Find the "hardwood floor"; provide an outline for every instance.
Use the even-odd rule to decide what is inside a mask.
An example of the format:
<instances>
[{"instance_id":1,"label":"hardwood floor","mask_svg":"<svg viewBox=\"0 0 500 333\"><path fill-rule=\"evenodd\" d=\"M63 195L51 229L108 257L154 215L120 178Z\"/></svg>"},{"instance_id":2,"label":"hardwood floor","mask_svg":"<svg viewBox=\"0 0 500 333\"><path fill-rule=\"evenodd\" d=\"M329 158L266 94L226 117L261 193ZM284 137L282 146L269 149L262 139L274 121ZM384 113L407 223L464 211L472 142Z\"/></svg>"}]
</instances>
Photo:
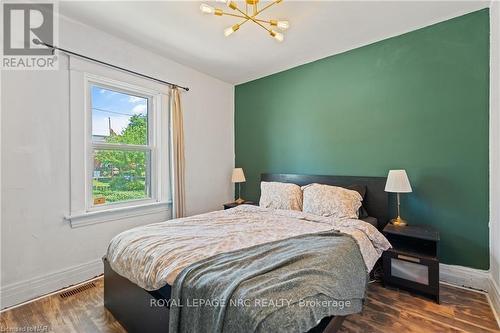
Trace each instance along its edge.
<instances>
[{"instance_id":1,"label":"hardwood floor","mask_svg":"<svg viewBox=\"0 0 500 333\"><path fill-rule=\"evenodd\" d=\"M361 314L352 315L347 318L340 332L468 332L500 332L500 328L497 323L492 309L485 294L441 284L440 292L441 304L437 304L425 298L402 291L397 291L384 288L379 284L370 284L368 295L364 310Z\"/></svg>"},{"instance_id":2,"label":"hardwood floor","mask_svg":"<svg viewBox=\"0 0 500 333\"><path fill-rule=\"evenodd\" d=\"M475 292L445 285L441 285L441 304L439 305L429 300L400 291L386 289L376 282L369 286L368 296L363 313L350 316L345 320L340 332L346 333L359 332L496 332L500 331L491 308L485 295ZM5 312L0 314L0 332L25 332L122 332L126 332L103 306L103 278L94 281L95 287L82 291L66 298L62 298L58 295L53 295ZM25 328L35 328L38 330L29 330Z\"/></svg>"}]
</instances>

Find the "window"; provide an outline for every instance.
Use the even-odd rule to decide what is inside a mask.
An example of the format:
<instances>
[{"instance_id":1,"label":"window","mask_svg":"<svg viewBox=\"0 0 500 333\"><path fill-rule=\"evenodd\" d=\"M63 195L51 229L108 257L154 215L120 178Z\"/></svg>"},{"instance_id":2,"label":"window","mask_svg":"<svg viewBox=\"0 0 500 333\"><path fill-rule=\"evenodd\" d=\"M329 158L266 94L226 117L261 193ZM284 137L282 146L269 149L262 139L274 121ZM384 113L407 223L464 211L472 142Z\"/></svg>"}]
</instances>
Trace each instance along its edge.
<instances>
[{"instance_id":1,"label":"window","mask_svg":"<svg viewBox=\"0 0 500 333\"><path fill-rule=\"evenodd\" d=\"M92 115L92 148L90 152L93 162L90 186L92 195L91 204L95 206L114 204L130 201L152 199L151 169L152 149L149 126L150 122L150 96L139 95L138 93L121 91L113 87L109 87L89 82L90 96L89 111Z\"/></svg>"},{"instance_id":2,"label":"window","mask_svg":"<svg viewBox=\"0 0 500 333\"><path fill-rule=\"evenodd\" d=\"M71 183L69 213L66 217L73 228L98 223L140 217L140 221L157 222L167 219L171 211L169 147L169 88L161 84L76 58L70 56L70 179Z\"/></svg>"}]
</instances>

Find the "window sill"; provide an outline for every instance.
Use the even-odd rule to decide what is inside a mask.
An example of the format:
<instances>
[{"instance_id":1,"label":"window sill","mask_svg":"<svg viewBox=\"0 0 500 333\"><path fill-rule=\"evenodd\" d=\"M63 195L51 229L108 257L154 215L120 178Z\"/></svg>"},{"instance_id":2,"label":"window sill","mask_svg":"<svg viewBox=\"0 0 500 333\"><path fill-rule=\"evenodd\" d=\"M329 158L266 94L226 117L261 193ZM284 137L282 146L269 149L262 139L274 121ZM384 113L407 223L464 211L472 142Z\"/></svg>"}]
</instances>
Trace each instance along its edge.
<instances>
[{"instance_id":1,"label":"window sill","mask_svg":"<svg viewBox=\"0 0 500 333\"><path fill-rule=\"evenodd\" d=\"M69 222L72 228L77 228L90 225L119 220L127 218L143 216L161 213L165 213L170 211L171 203L169 202L161 202L157 203L152 203L140 205L125 207L115 208L107 210L88 212L83 214L68 216L64 219Z\"/></svg>"}]
</instances>

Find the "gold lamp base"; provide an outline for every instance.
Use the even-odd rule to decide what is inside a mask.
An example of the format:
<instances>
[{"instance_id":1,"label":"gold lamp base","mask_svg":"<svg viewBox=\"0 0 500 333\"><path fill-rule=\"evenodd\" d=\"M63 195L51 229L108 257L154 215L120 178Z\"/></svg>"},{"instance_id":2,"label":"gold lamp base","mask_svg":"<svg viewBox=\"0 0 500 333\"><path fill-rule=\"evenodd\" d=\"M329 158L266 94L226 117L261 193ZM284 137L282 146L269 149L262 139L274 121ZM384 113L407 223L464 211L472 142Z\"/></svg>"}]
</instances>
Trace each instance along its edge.
<instances>
[{"instance_id":1,"label":"gold lamp base","mask_svg":"<svg viewBox=\"0 0 500 333\"><path fill-rule=\"evenodd\" d=\"M240 197L234 201L236 202L234 203L241 204L242 204L246 201Z\"/></svg>"},{"instance_id":2,"label":"gold lamp base","mask_svg":"<svg viewBox=\"0 0 500 333\"><path fill-rule=\"evenodd\" d=\"M390 223L396 226L405 226L407 225L407 221L403 219L399 216L397 218L391 219Z\"/></svg>"}]
</instances>

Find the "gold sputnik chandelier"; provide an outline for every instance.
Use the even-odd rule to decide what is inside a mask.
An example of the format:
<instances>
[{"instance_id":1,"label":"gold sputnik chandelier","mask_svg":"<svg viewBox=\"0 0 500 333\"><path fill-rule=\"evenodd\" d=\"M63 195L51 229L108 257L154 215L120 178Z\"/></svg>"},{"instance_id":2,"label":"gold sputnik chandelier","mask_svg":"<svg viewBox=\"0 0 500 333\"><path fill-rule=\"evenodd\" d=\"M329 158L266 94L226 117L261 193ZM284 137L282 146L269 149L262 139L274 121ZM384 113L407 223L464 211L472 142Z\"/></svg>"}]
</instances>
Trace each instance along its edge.
<instances>
[{"instance_id":1,"label":"gold sputnik chandelier","mask_svg":"<svg viewBox=\"0 0 500 333\"><path fill-rule=\"evenodd\" d=\"M241 18L242 21L231 26L224 30L224 35L228 37L240 28L244 24L250 20L268 32L270 36L280 42L282 42L284 38L283 34L274 29L285 30L289 28L289 22L285 20L280 20L274 19L266 20L258 18L259 14L274 5L282 2L284 0L275 0L259 9L259 0L245 0L245 9L240 9L235 1L231 0L217 0L217 2L225 3L229 9L233 10L235 12L227 12L222 9L213 7L206 4L201 4L200 9L203 13L216 15L217 16L223 16L223 15Z\"/></svg>"}]
</instances>

